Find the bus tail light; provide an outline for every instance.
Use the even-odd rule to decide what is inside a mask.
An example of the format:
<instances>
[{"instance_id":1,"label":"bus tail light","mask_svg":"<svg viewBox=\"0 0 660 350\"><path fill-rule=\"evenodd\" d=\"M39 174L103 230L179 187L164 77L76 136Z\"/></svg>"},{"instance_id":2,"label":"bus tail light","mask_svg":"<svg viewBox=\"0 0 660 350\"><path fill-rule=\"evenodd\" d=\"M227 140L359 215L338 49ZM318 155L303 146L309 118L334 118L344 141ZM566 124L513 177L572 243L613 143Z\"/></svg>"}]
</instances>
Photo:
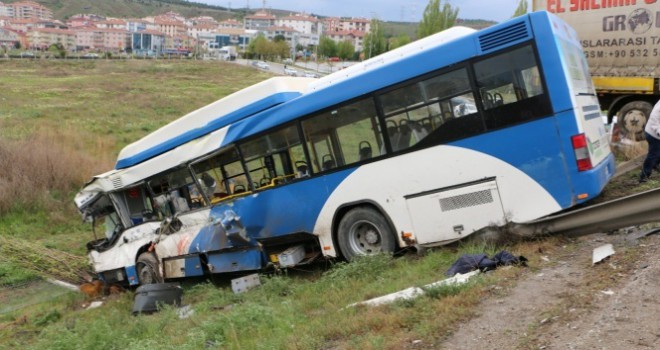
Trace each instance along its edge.
<instances>
[{"instance_id":1,"label":"bus tail light","mask_svg":"<svg viewBox=\"0 0 660 350\"><path fill-rule=\"evenodd\" d=\"M588 145L586 137L584 133L573 136L571 138L574 151L577 163L578 171L584 171L589 170L593 168L589 155Z\"/></svg>"}]
</instances>

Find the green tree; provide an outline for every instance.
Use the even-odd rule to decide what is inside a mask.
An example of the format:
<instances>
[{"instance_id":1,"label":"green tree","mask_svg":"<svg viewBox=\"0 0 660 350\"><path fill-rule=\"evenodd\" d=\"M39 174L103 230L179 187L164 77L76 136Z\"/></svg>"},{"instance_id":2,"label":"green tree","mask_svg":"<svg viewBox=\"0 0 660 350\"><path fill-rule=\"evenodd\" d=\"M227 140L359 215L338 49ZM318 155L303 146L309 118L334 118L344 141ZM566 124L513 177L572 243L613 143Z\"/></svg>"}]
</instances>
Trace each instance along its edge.
<instances>
[{"instance_id":1,"label":"green tree","mask_svg":"<svg viewBox=\"0 0 660 350\"><path fill-rule=\"evenodd\" d=\"M395 38L390 38L389 43L389 49L392 50L405 45L411 42L411 41L410 37L406 34L404 33Z\"/></svg>"},{"instance_id":2,"label":"green tree","mask_svg":"<svg viewBox=\"0 0 660 350\"><path fill-rule=\"evenodd\" d=\"M66 51L64 47L61 43L55 43L50 45L48 49L48 53L54 57L58 58L62 58L66 57Z\"/></svg>"},{"instance_id":3,"label":"green tree","mask_svg":"<svg viewBox=\"0 0 660 350\"><path fill-rule=\"evenodd\" d=\"M528 13L528 0L520 0L520 1L512 17L517 17L525 14Z\"/></svg>"},{"instance_id":4,"label":"green tree","mask_svg":"<svg viewBox=\"0 0 660 350\"><path fill-rule=\"evenodd\" d=\"M346 40L341 42L337 45L337 56L344 60L352 59L354 55L355 51L355 47L354 46L350 41Z\"/></svg>"},{"instance_id":5,"label":"green tree","mask_svg":"<svg viewBox=\"0 0 660 350\"><path fill-rule=\"evenodd\" d=\"M318 49L318 53L320 56L331 57L336 56L337 54L337 46L335 42L331 39L325 36L324 36L320 38Z\"/></svg>"},{"instance_id":6,"label":"green tree","mask_svg":"<svg viewBox=\"0 0 660 350\"><path fill-rule=\"evenodd\" d=\"M422 20L419 25L417 33L419 38L426 37L451 27L454 25L459 12L459 8L454 8L448 3L443 4L441 9L441 0L430 0L429 4L426 6Z\"/></svg>"},{"instance_id":7,"label":"green tree","mask_svg":"<svg viewBox=\"0 0 660 350\"><path fill-rule=\"evenodd\" d=\"M383 27L382 23L376 18L371 20L370 28L370 32L365 36L363 45L364 55L367 59L378 55L387 51L387 41L384 36Z\"/></svg>"},{"instance_id":8,"label":"green tree","mask_svg":"<svg viewBox=\"0 0 660 350\"><path fill-rule=\"evenodd\" d=\"M248 52L256 56L263 57L263 56L268 54L268 40L261 34L260 34L253 40L251 40L248 46Z\"/></svg>"},{"instance_id":9,"label":"green tree","mask_svg":"<svg viewBox=\"0 0 660 350\"><path fill-rule=\"evenodd\" d=\"M287 41L281 40L283 41L278 41L271 43L273 55L282 58L286 58L290 57L291 51L290 47L289 46L286 42Z\"/></svg>"}]
</instances>

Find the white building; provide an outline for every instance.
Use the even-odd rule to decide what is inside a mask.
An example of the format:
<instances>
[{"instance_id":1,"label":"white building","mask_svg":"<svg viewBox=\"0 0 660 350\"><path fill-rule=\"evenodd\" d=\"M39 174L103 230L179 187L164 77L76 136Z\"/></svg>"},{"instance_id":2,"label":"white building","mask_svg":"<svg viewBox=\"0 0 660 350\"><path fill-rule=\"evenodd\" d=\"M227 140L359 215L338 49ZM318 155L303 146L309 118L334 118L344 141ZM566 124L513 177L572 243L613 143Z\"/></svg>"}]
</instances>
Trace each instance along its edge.
<instances>
[{"instance_id":1,"label":"white building","mask_svg":"<svg viewBox=\"0 0 660 350\"><path fill-rule=\"evenodd\" d=\"M12 17L9 13L9 7L7 7L4 3L0 2L0 17Z\"/></svg>"},{"instance_id":2,"label":"white building","mask_svg":"<svg viewBox=\"0 0 660 350\"><path fill-rule=\"evenodd\" d=\"M318 18L302 14L297 14L276 19L276 26L281 27L288 27L299 33L299 38L296 44L299 44L305 46L314 45L318 45L320 37L323 32L323 23Z\"/></svg>"}]
</instances>

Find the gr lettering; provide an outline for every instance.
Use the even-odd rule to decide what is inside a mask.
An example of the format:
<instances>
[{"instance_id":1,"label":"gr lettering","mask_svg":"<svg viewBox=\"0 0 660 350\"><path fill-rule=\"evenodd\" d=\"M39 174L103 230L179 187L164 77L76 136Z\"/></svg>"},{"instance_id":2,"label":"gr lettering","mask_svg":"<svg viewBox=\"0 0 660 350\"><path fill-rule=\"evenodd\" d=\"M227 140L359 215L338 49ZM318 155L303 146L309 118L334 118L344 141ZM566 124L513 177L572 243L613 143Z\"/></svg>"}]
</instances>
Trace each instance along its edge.
<instances>
[{"instance_id":1,"label":"gr lettering","mask_svg":"<svg viewBox=\"0 0 660 350\"><path fill-rule=\"evenodd\" d=\"M603 27L602 27L604 32L619 31L625 30L625 26L626 16L624 15L618 15L616 16L607 16L603 18Z\"/></svg>"}]
</instances>

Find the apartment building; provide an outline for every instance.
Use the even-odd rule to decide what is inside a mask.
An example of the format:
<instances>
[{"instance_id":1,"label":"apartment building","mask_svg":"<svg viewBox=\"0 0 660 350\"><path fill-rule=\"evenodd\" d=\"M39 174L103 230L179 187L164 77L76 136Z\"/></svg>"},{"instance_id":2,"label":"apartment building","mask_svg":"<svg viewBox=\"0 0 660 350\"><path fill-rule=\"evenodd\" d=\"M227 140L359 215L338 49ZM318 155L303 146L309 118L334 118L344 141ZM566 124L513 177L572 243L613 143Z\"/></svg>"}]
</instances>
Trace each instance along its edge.
<instances>
[{"instance_id":1,"label":"apartment building","mask_svg":"<svg viewBox=\"0 0 660 350\"><path fill-rule=\"evenodd\" d=\"M0 18L7 17L12 17L9 12L9 9L7 5L6 5L2 2L0 2Z\"/></svg>"},{"instance_id":2,"label":"apartment building","mask_svg":"<svg viewBox=\"0 0 660 350\"><path fill-rule=\"evenodd\" d=\"M20 1L15 3L5 4L8 10L9 17L20 19L42 19L49 20L53 18L53 15L51 10L33 1Z\"/></svg>"},{"instance_id":3,"label":"apartment building","mask_svg":"<svg viewBox=\"0 0 660 350\"><path fill-rule=\"evenodd\" d=\"M73 50L76 46L76 33L70 30L50 28L35 28L27 32L28 47L32 49L36 49L45 50L53 44L61 43L65 50Z\"/></svg>"},{"instance_id":4,"label":"apartment building","mask_svg":"<svg viewBox=\"0 0 660 350\"><path fill-rule=\"evenodd\" d=\"M304 14L297 14L283 17L276 20L276 25L279 27L287 27L292 29L299 34L296 44L299 44L303 46L315 45L319 44L320 37L323 32L323 22L318 19L318 18Z\"/></svg>"},{"instance_id":5,"label":"apartment building","mask_svg":"<svg viewBox=\"0 0 660 350\"><path fill-rule=\"evenodd\" d=\"M276 17L264 11L258 11L253 15L245 16L243 26L247 30L251 30L266 31L267 28L276 26Z\"/></svg>"},{"instance_id":6,"label":"apartment building","mask_svg":"<svg viewBox=\"0 0 660 350\"><path fill-rule=\"evenodd\" d=\"M0 28L0 48L10 48L14 47L17 43L21 43L22 46L25 42L24 35L16 31L10 29L4 28Z\"/></svg>"},{"instance_id":7,"label":"apartment building","mask_svg":"<svg viewBox=\"0 0 660 350\"><path fill-rule=\"evenodd\" d=\"M364 39L367 33L358 31L344 31L343 30L339 31L325 32L325 36L333 40L334 42L339 43L344 41L348 41L352 43L356 51L362 51L364 46Z\"/></svg>"}]
</instances>

